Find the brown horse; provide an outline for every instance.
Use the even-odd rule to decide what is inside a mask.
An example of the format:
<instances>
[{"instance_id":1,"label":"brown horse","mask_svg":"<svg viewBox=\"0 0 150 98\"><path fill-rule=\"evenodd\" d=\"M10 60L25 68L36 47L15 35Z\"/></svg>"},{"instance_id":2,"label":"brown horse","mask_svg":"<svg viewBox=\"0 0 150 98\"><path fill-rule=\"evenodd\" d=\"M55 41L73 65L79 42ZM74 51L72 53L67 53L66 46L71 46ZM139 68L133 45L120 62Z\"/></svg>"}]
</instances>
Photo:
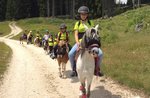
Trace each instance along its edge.
<instances>
[{"instance_id":1,"label":"brown horse","mask_svg":"<svg viewBox=\"0 0 150 98\"><path fill-rule=\"evenodd\" d=\"M34 40L34 45L38 46L39 48L41 45L41 41L39 37L36 37Z\"/></svg>"},{"instance_id":2,"label":"brown horse","mask_svg":"<svg viewBox=\"0 0 150 98\"><path fill-rule=\"evenodd\" d=\"M68 56L68 47L66 46L66 42L65 41L61 41L58 43L57 54L57 59L59 67L59 76L63 78L66 78L65 72L66 70L66 64L69 59Z\"/></svg>"},{"instance_id":3,"label":"brown horse","mask_svg":"<svg viewBox=\"0 0 150 98\"><path fill-rule=\"evenodd\" d=\"M20 44L23 44L23 40L27 40L27 35L24 33L20 36L19 40L20 38Z\"/></svg>"}]
</instances>

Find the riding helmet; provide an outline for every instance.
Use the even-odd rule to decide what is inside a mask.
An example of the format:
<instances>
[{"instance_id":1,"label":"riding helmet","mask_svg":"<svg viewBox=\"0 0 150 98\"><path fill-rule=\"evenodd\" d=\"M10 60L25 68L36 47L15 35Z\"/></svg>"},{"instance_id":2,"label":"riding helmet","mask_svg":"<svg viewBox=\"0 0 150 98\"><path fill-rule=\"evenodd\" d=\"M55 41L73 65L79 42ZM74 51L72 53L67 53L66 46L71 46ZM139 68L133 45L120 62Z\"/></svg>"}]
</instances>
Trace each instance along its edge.
<instances>
[{"instance_id":1,"label":"riding helmet","mask_svg":"<svg viewBox=\"0 0 150 98\"><path fill-rule=\"evenodd\" d=\"M67 28L66 24L64 23L62 23L59 28L61 29L66 28Z\"/></svg>"},{"instance_id":2,"label":"riding helmet","mask_svg":"<svg viewBox=\"0 0 150 98\"><path fill-rule=\"evenodd\" d=\"M86 6L82 6L78 9L78 13L82 14L89 13L89 8Z\"/></svg>"}]
</instances>

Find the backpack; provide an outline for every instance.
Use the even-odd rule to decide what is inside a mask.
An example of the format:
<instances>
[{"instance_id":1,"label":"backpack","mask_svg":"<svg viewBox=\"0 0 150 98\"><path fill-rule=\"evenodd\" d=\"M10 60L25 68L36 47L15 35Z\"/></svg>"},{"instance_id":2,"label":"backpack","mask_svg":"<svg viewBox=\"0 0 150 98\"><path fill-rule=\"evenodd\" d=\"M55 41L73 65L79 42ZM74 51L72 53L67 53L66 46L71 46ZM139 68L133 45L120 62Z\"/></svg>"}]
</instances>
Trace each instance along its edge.
<instances>
[{"instance_id":1,"label":"backpack","mask_svg":"<svg viewBox=\"0 0 150 98\"><path fill-rule=\"evenodd\" d=\"M69 35L68 37L68 32L66 32L66 39L68 42L69 38L68 40ZM61 34L62 34L61 31L58 37L59 41L60 40Z\"/></svg>"},{"instance_id":2,"label":"backpack","mask_svg":"<svg viewBox=\"0 0 150 98\"><path fill-rule=\"evenodd\" d=\"M91 27L91 22L92 21L88 20L88 23ZM80 26L81 22L79 20L78 24L78 28Z\"/></svg>"}]
</instances>

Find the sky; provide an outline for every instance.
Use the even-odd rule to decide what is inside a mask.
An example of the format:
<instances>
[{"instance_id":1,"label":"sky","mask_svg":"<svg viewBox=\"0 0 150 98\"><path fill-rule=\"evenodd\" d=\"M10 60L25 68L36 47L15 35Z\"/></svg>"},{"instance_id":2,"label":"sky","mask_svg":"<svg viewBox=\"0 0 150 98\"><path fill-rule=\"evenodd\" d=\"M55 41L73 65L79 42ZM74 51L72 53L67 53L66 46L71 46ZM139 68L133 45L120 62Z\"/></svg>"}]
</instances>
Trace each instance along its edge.
<instances>
[{"instance_id":1,"label":"sky","mask_svg":"<svg viewBox=\"0 0 150 98\"><path fill-rule=\"evenodd\" d=\"M120 0L122 2L120 3L125 3L126 5L127 1L128 0ZM119 0L115 0L117 1L115 2L119 2Z\"/></svg>"}]
</instances>

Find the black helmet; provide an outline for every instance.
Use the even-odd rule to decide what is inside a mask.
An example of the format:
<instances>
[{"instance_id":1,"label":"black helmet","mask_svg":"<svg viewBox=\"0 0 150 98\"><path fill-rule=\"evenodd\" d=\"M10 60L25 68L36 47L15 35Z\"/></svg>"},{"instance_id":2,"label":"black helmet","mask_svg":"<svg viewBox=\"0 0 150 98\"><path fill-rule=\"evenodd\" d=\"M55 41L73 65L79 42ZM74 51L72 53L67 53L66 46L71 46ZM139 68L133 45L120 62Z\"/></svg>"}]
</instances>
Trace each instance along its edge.
<instances>
[{"instance_id":1,"label":"black helmet","mask_svg":"<svg viewBox=\"0 0 150 98\"><path fill-rule=\"evenodd\" d=\"M82 6L78 9L78 13L82 13L80 14L84 13L82 14L86 13L89 13L89 8L86 6Z\"/></svg>"},{"instance_id":2,"label":"black helmet","mask_svg":"<svg viewBox=\"0 0 150 98\"><path fill-rule=\"evenodd\" d=\"M59 28L61 29L66 28L67 28L66 24L64 23L62 23Z\"/></svg>"}]
</instances>

